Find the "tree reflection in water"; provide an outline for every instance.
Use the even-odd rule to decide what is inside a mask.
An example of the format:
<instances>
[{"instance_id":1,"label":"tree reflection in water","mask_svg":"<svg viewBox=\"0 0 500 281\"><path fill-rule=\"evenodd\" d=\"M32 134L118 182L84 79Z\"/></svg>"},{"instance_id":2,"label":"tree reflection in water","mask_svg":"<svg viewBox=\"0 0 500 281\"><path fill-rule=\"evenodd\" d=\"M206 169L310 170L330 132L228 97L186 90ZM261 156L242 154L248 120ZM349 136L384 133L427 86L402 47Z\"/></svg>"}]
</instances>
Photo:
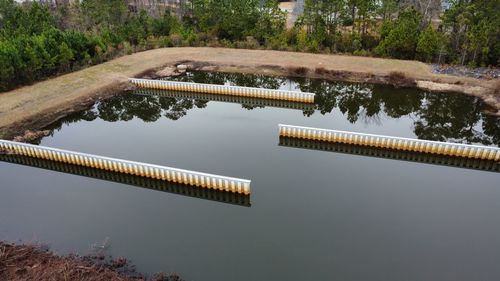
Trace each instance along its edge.
<instances>
[{"instance_id":1,"label":"tree reflection in water","mask_svg":"<svg viewBox=\"0 0 500 281\"><path fill-rule=\"evenodd\" d=\"M355 123L361 120L365 122L379 122L385 118L399 118L407 116L414 120L413 129L416 136L421 139L470 143L478 143L500 146L500 118L488 115L482 112L483 104L478 98L457 94L449 94L429 93L416 89L397 89L383 85L332 82L314 79L304 79L277 77L258 75L205 72L190 72L185 75L173 78L174 80L202 83L234 85L264 88L294 90L299 89L303 91L316 93L316 100L315 109L303 110L303 114L308 117L314 114L330 114L337 107L350 123ZM164 116L172 120L177 120L186 115L188 111L194 108L203 108L207 106L208 100L137 95L126 93L99 103L91 109L69 116L51 128L60 128L62 124L75 122L81 120L91 121L97 118L110 122L127 121L138 118L146 122L153 122ZM242 103L243 108L250 110L261 107Z\"/></svg>"}]
</instances>

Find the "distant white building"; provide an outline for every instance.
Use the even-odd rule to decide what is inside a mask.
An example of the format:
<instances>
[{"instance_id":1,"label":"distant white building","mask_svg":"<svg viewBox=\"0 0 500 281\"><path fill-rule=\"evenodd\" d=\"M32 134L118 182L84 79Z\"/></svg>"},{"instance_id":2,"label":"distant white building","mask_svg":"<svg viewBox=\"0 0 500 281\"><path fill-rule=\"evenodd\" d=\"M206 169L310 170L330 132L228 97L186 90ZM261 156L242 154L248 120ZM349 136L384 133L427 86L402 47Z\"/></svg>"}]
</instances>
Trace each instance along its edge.
<instances>
[{"instance_id":1,"label":"distant white building","mask_svg":"<svg viewBox=\"0 0 500 281\"><path fill-rule=\"evenodd\" d=\"M441 9L443 12L449 10L451 6L451 2L450 4L449 0L441 0Z\"/></svg>"}]
</instances>

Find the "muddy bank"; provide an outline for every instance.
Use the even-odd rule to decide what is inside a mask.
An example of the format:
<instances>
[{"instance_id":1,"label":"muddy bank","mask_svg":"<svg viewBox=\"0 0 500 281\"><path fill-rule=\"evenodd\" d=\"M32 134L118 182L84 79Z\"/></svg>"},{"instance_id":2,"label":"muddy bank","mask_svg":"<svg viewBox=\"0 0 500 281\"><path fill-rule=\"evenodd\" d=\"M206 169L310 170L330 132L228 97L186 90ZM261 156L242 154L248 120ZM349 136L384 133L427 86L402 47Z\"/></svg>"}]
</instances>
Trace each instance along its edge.
<instances>
[{"instance_id":1,"label":"muddy bank","mask_svg":"<svg viewBox=\"0 0 500 281\"><path fill-rule=\"evenodd\" d=\"M46 281L60 280L87 281L144 281L148 280L155 281L179 281L183 280L176 275L157 274L149 278L135 272L135 270L125 258L120 258L108 261L102 256L79 256L75 255L65 256L60 256L53 253L41 246L29 245L18 245L6 243L0 241L0 280L21 281L29 280Z\"/></svg>"},{"instance_id":2,"label":"muddy bank","mask_svg":"<svg viewBox=\"0 0 500 281\"><path fill-rule=\"evenodd\" d=\"M437 74L433 73L430 66L420 62L399 60L348 56L271 51L215 48L166 48L147 51L126 56L92 67L0 94L0 138L12 138L23 133L27 130L36 130L44 127L73 112L87 108L97 100L106 98L128 87L127 77L141 77L168 76L174 67L180 64L191 70L249 73L317 78L339 81L388 84L400 87L417 87L428 90L446 92L458 92L482 98L491 108L491 114L500 114L500 96L498 92L499 84L494 81L481 80L468 77L460 77Z\"/></svg>"}]
</instances>

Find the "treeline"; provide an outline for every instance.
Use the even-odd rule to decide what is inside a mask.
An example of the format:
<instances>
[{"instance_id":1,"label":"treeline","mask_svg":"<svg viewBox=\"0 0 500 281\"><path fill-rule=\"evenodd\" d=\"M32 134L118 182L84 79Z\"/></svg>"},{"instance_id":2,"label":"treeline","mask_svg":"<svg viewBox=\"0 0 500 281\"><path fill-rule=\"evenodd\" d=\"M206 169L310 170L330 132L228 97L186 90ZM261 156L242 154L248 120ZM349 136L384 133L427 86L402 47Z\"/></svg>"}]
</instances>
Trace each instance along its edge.
<instances>
[{"instance_id":1,"label":"treeline","mask_svg":"<svg viewBox=\"0 0 500 281\"><path fill-rule=\"evenodd\" d=\"M19 85L27 84L60 73L75 70L89 65L96 64L117 56L151 48L170 45L168 36L171 29L179 25L178 19L168 13L164 13L163 17L155 18L148 17L145 12L135 13L130 12L125 2L121 0L84 0L78 3L54 8L47 5L34 2L19 4L11 0L0 0L0 91L11 89ZM156 38L150 40L150 36Z\"/></svg>"},{"instance_id":2,"label":"treeline","mask_svg":"<svg viewBox=\"0 0 500 281\"><path fill-rule=\"evenodd\" d=\"M441 1L435 0L402 1L397 0L305 0L305 12L298 25L298 46L307 46L309 50L326 49L333 52L343 52L364 55L373 55L405 59L416 59L427 62L447 63L467 65L473 67L479 66L498 65L500 58L500 2L496 0L450 0L450 7L441 15Z\"/></svg>"},{"instance_id":3,"label":"treeline","mask_svg":"<svg viewBox=\"0 0 500 281\"><path fill-rule=\"evenodd\" d=\"M173 13L165 7L156 9L153 13L135 9L125 0L83 0L57 6L32 2L18 3L12 0L0 0L0 92L60 73L71 71L125 54L160 47L183 46L217 46L239 48L260 48L312 52L347 53L420 60L430 62L465 64L472 66L498 65L500 54L500 12L498 0L457 0L444 14L438 23L432 21L430 5L401 5L395 0L306 0L303 14L292 28L286 28L286 13L280 10L276 0L182 0L182 6Z\"/></svg>"}]
</instances>

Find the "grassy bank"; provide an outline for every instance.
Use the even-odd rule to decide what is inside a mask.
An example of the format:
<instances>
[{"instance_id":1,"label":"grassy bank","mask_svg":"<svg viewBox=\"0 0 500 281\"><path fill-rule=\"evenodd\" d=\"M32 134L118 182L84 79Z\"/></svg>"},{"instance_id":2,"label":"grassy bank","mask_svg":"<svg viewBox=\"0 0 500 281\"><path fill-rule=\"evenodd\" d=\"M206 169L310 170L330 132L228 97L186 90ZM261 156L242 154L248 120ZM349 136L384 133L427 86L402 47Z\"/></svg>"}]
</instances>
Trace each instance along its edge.
<instances>
[{"instance_id":1,"label":"grassy bank","mask_svg":"<svg viewBox=\"0 0 500 281\"><path fill-rule=\"evenodd\" d=\"M433 73L430 66L421 62L400 60L337 55L328 55L275 51L214 48L166 48L147 51L121 57L108 62L0 94L0 135L9 139L25 130L42 128L74 111L85 108L97 99L106 97L128 86L127 78L140 76L148 72L170 65L188 63L198 69L210 71L257 73L272 75L285 75L322 78L332 80L389 84L399 86L417 86L428 90L460 92L482 98L496 111L500 111L500 95L495 90L496 82L464 77L449 76Z\"/></svg>"}]
</instances>

